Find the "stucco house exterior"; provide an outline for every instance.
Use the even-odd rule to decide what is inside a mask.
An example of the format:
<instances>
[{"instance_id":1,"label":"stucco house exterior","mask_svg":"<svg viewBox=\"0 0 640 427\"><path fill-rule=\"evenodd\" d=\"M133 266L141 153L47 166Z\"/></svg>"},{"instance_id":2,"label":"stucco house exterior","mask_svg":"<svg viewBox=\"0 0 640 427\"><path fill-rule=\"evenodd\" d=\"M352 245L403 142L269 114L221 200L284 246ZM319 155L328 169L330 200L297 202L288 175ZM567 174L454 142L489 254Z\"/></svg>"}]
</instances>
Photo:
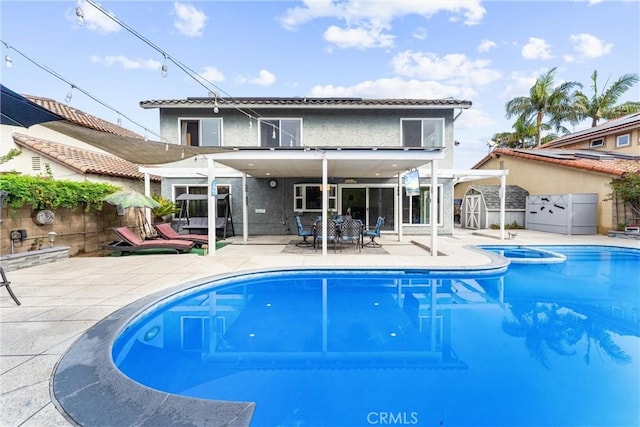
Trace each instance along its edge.
<instances>
[{"instance_id":1,"label":"stucco house exterior","mask_svg":"<svg viewBox=\"0 0 640 427\"><path fill-rule=\"evenodd\" d=\"M173 200L184 192L206 194L211 191L231 194L234 224L246 235L295 234L294 219L299 214L307 225L319 216L350 213L371 228L379 216L386 218L383 232L410 235L451 234L453 230L453 156L455 119L465 110L471 107L471 102L457 100L330 98L223 98L212 94L208 97L141 101L142 108L159 110L161 140L183 147L207 147L213 151L159 167L144 168L145 172L162 176L162 195ZM403 176L416 171L420 177L416 195L407 195Z\"/></svg>"},{"instance_id":2,"label":"stucco house exterior","mask_svg":"<svg viewBox=\"0 0 640 427\"><path fill-rule=\"evenodd\" d=\"M521 186L532 195L596 193L598 198L597 221L598 234L605 234L618 228L620 224L638 223L640 218L636 218L631 210L610 197L612 191L609 185L612 180L626 173L640 173L640 114L636 113L570 134L546 144L539 148L529 150L496 148L472 167L477 170L494 169L508 170L507 184ZM455 188L456 197L462 198L470 184L462 183ZM495 180L481 180L474 184L496 184Z\"/></svg>"}]
</instances>

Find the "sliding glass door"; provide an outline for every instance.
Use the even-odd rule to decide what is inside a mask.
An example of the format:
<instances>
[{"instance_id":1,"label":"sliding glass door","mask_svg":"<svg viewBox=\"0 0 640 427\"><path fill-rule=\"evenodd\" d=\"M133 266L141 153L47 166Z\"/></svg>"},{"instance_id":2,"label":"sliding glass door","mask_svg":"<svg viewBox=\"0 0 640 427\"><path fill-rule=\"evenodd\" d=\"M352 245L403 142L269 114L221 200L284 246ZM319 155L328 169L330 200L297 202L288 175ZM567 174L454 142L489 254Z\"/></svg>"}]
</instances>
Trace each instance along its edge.
<instances>
[{"instance_id":1,"label":"sliding glass door","mask_svg":"<svg viewBox=\"0 0 640 427\"><path fill-rule=\"evenodd\" d=\"M339 210L343 215L350 211L353 218L361 220L368 227L374 227L379 216L385 217L385 224L382 230L394 231L395 217L396 208L394 194L395 186L367 186L347 184L340 186L340 206Z\"/></svg>"}]
</instances>

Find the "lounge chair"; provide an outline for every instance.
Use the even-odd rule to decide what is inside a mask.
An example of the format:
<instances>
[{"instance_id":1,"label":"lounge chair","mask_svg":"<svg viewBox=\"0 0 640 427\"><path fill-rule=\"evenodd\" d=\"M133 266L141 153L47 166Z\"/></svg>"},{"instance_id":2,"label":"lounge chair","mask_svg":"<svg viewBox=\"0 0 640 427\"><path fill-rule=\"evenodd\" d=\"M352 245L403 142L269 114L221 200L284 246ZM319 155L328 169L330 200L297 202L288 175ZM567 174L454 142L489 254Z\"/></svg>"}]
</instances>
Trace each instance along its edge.
<instances>
[{"instance_id":1,"label":"lounge chair","mask_svg":"<svg viewBox=\"0 0 640 427\"><path fill-rule=\"evenodd\" d=\"M194 243L196 247L200 247L204 244L208 244L208 236L201 234L181 234L174 230L174 229L170 223L156 223L158 224L153 224L153 226L161 238L169 240L181 240L190 241Z\"/></svg>"},{"instance_id":2,"label":"lounge chair","mask_svg":"<svg viewBox=\"0 0 640 427\"><path fill-rule=\"evenodd\" d=\"M126 254L147 249L156 249L169 250L179 254L188 252L193 248L194 243L189 241L172 239L168 240L162 239L157 239L145 240L140 237L128 227L125 226L121 227L115 227L111 229L121 240L103 246L102 248L120 252Z\"/></svg>"},{"instance_id":3,"label":"lounge chair","mask_svg":"<svg viewBox=\"0 0 640 427\"><path fill-rule=\"evenodd\" d=\"M375 240L376 237L380 237L382 227L384 226L384 217L378 217L374 230L367 230L363 231L363 239L368 236L371 240L367 243L362 246L368 247L366 246L373 247L381 247L381 245L377 242Z\"/></svg>"},{"instance_id":4,"label":"lounge chair","mask_svg":"<svg viewBox=\"0 0 640 427\"><path fill-rule=\"evenodd\" d=\"M295 218L297 230L297 235L303 238L303 240L297 243L296 242L296 246L305 246L309 247L313 245L313 243L309 242L307 239L314 236L313 230L304 230L300 217L301 216L296 216Z\"/></svg>"}]
</instances>

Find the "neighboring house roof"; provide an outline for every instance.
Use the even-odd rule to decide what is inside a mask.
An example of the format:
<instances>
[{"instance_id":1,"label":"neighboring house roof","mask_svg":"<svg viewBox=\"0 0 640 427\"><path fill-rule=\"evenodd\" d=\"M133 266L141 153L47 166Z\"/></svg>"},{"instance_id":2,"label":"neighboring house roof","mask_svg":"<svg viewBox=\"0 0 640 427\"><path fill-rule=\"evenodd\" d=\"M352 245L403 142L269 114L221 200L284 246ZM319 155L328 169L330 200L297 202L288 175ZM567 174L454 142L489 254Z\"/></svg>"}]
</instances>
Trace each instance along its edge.
<instances>
[{"instance_id":1,"label":"neighboring house roof","mask_svg":"<svg viewBox=\"0 0 640 427\"><path fill-rule=\"evenodd\" d=\"M617 134L636 128L640 128L640 113L632 113L621 118L608 121L600 125L572 133L554 140L540 147L542 149L559 147L581 141L595 139L612 134Z\"/></svg>"},{"instance_id":2,"label":"neighboring house roof","mask_svg":"<svg viewBox=\"0 0 640 427\"><path fill-rule=\"evenodd\" d=\"M314 108L337 109L386 108L392 109L397 108L405 109L444 108L470 108L473 103L469 101L450 99L374 99L352 98L324 98L302 97L277 97L273 98L259 97L245 97L229 98L211 96L207 97L189 97L184 99L140 101L141 108L176 107L182 108L217 105L221 108L296 108L305 109Z\"/></svg>"},{"instance_id":3,"label":"neighboring house roof","mask_svg":"<svg viewBox=\"0 0 640 427\"><path fill-rule=\"evenodd\" d=\"M13 133L13 139L16 145L30 149L79 173L134 179L144 179L144 174L138 171L139 165L112 155L95 152L26 135L18 133ZM160 182L160 178L156 176L151 176L151 181Z\"/></svg>"},{"instance_id":4,"label":"neighboring house roof","mask_svg":"<svg viewBox=\"0 0 640 427\"><path fill-rule=\"evenodd\" d=\"M516 185L505 185L505 210L524 210L526 207L526 198L529 194L528 191ZM474 190L482 194L486 206L488 210L500 210L500 185L470 185L467 190L467 194L470 190Z\"/></svg>"},{"instance_id":5,"label":"neighboring house roof","mask_svg":"<svg viewBox=\"0 0 640 427\"><path fill-rule=\"evenodd\" d=\"M27 95L22 95L33 102L62 117L72 123L85 127L116 135L138 139L144 139L144 137L132 131L89 114L65 104L56 101L52 99Z\"/></svg>"},{"instance_id":6,"label":"neighboring house roof","mask_svg":"<svg viewBox=\"0 0 640 427\"><path fill-rule=\"evenodd\" d=\"M523 150L525 149L516 149L496 148L489 154L472 167L472 169L478 169L490 159L496 156L506 156L550 164L562 167L567 167L602 173L614 176L620 176L627 172L636 172L640 171L640 156L627 155L619 153L590 150L539 149Z\"/></svg>"}]
</instances>

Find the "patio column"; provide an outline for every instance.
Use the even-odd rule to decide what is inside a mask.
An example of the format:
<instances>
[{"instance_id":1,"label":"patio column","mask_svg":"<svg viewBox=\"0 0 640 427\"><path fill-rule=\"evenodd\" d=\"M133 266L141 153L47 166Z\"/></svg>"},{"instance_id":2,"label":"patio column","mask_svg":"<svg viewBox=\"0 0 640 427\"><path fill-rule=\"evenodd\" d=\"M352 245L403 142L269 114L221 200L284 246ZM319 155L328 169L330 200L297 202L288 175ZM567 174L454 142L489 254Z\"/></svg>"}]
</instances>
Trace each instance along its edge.
<instances>
[{"instance_id":1,"label":"patio column","mask_svg":"<svg viewBox=\"0 0 640 427\"><path fill-rule=\"evenodd\" d=\"M150 180L150 175L147 171L144 174L144 194L149 197L151 197ZM151 222L151 209L149 208L145 208L145 217L148 225L150 226ZM147 231L151 231L149 230L145 230L145 234Z\"/></svg>"},{"instance_id":2,"label":"patio column","mask_svg":"<svg viewBox=\"0 0 640 427\"><path fill-rule=\"evenodd\" d=\"M402 233L403 229L402 225L403 221L402 216L402 207L403 209L402 200L402 173L398 173L398 184L396 196L397 198L397 206L398 206L396 218L397 223L398 235L398 242L402 241Z\"/></svg>"},{"instance_id":3,"label":"patio column","mask_svg":"<svg viewBox=\"0 0 640 427\"><path fill-rule=\"evenodd\" d=\"M243 172L242 177L242 202L243 234L243 241L246 242L248 241L248 201L247 180L247 176L246 172Z\"/></svg>"},{"instance_id":4,"label":"patio column","mask_svg":"<svg viewBox=\"0 0 640 427\"><path fill-rule=\"evenodd\" d=\"M436 160L431 160L431 201L430 205L431 237L431 257L437 257L438 252L437 243L438 219L438 199L437 176L437 165Z\"/></svg>"},{"instance_id":5,"label":"patio column","mask_svg":"<svg viewBox=\"0 0 640 427\"><path fill-rule=\"evenodd\" d=\"M217 205L217 187L215 175L215 162L212 157L207 157L208 179L208 238L209 242L208 255L211 256L215 255L216 249L216 227Z\"/></svg>"},{"instance_id":6,"label":"patio column","mask_svg":"<svg viewBox=\"0 0 640 427\"><path fill-rule=\"evenodd\" d=\"M501 182L500 191L500 240L504 240L505 236L505 221L506 187L506 175L503 173L500 178Z\"/></svg>"},{"instance_id":7,"label":"patio column","mask_svg":"<svg viewBox=\"0 0 640 427\"><path fill-rule=\"evenodd\" d=\"M321 240L322 238L322 255L325 256L327 255L327 228L328 196L328 160L323 156L322 163L322 223L323 223Z\"/></svg>"}]
</instances>

